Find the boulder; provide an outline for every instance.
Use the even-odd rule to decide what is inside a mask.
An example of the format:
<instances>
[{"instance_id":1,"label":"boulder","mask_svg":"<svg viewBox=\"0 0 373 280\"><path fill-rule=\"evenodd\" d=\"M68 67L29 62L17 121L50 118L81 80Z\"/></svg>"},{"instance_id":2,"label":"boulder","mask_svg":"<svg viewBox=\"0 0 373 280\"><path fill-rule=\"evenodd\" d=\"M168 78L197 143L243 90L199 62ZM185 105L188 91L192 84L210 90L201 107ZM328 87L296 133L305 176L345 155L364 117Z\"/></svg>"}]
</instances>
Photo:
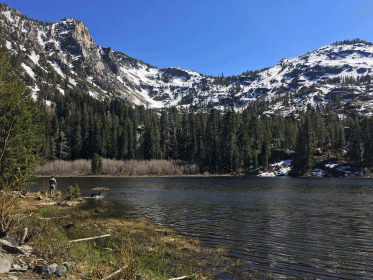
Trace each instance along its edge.
<instances>
[{"instance_id":1,"label":"boulder","mask_svg":"<svg viewBox=\"0 0 373 280\"><path fill-rule=\"evenodd\" d=\"M72 266L72 264L66 262L60 265L53 264L49 266L35 266L34 271L43 277L48 277L53 275L59 277L64 277L67 273L71 272Z\"/></svg>"},{"instance_id":2,"label":"boulder","mask_svg":"<svg viewBox=\"0 0 373 280\"><path fill-rule=\"evenodd\" d=\"M3 245L14 246L14 247L18 246L18 245L14 238L4 237L6 238L0 239L0 245L3 246Z\"/></svg>"},{"instance_id":3,"label":"boulder","mask_svg":"<svg viewBox=\"0 0 373 280\"><path fill-rule=\"evenodd\" d=\"M44 278L49 277L55 274L56 270L56 266L52 265L50 266L35 266L34 271L38 274Z\"/></svg>"},{"instance_id":4,"label":"boulder","mask_svg":"<svg viewBox=\"0 0 373 280\"><path fill-rule=\"evenodd\" d=\"M17 271L26 271L28 269L28 265L26 264L12 264L12 269L10 270Z\"/></svg>"},{"instance_id":5,"label":"boulder","mask_svg":"<svg viewBox=\"0 0 373 280\"><path fill-rule=\"evenodd\" d=\"M18 245L18 244L15 239L10 237L7 237L2 240L4 240L10 243L8 244L6 245L8 245L17 247Z\"/></svg>"},{"instance_id":6,"label":"boulder","mask_svg":"<svg viewBox=\"0 0 373 280\"><path fill-rule=\"evenodd\" d=\"M56 268L55 276L56 275L58 277L63 277L68 271L67 267L65 265L61 264L62 265L58 265Z\"/></svg>"},{"instance_id":7,"label":"boulder","mask_svg":"<svg viewBox=\"0 0 373 280\"><path fill-rule=\"evenodd\" d=\"M1 252L0 253L0 273L7 273L11 270L13 262L13 257L8 254Z\"/></svg>"},{"instance_id":8,"label":"boulder","mask_svg":"<svg viewBox=\"0 0 373 280\"><path fill-rule=\"evenodd\" d=\"M62 227L67 230L72 227L74 227L74 223L69 223L66 225Z\"/></svg>"},{"instance_id":9,"label":"boulder","mask_svg":"<svg viewBox=\"0 0 373 280\"><path fill-rule=\"evenodd\" d=\"M30 252L27 251L17 246L10 246L6 244L3 244L2 248L8 253L13 254L20 254L28 256L30 255Z\"/></svg>"}]
</instances>

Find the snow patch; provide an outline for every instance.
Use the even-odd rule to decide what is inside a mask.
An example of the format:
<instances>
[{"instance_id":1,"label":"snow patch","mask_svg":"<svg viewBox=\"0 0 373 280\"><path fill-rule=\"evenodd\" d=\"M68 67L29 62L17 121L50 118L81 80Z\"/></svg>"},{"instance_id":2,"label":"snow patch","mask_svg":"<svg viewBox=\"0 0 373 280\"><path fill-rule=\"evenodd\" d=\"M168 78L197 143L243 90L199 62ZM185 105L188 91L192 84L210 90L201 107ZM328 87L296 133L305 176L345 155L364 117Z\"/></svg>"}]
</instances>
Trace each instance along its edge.
<instances>
[{"instance_id":1,"label":"snow patch","mask_svg":"<svg viewBox=\"0 0 373 280\"><path fill-rule=\"evenodd\" d=\"M12 49L12 45L11 42L7 41L6 42L6 47L9 51L10 50Z\"/></svg>"},{"instance_id":2,"label":"snow patch","mask_svg":"<svg viewBox=\"0 0 373 280\"><path fill-rule=\"evenodd\" d=\"M89 95L94 98L97 98L96 93L92 91L89 91Z\"/></svg>"},{"instance_id":3,"label":"snow patch","mask_svg":"<svg viewBox=\"0 0 373 280\"><path fill-rule=\"evenodd\" d=\"M36 51L32 51L31 55L29 55L29 57L34 63L34 64L38 65L38 62L40 58L41 57L34 52Z\"/></svg>"},{"instance_id":4,"label":"snow patch","mask_svg":"<svg viewBox=\"0 0 373 280\"><path fill-rule=\"evenodd\" d=\"M57 88L62 95L65 96L65 91L61 88L58 86Z\"/></svg>"},{"instance_id":5,"label":"snow patch","mask_svg":"<svg viewBox=\"0 0 373 280\"><path fill-rule=\"evenodd\" d=\"M70 77L69 78L69 82L75 86L77 86L77 82L75 81L76 80Z\"/></svg>"},{"instance_id":6,"label":"snow patch","mask_svg":"<svg viewBox=\"0 0 373 280\"><path fill-rule=\"evenodd\" d=\"M35 100L37 100L38 96L38 93L40 90L36 84L34 87L35 88L30 88L32 92L32 98Z\"/></svg>"},{"instance_id":7,"label":"snow patch","mask_svg":"<svg viewBox=\"0 0 373 280\"><path fill-rule=\"evenodd\" d=\"M51 63L53 62L48 61L48 62L54 69L58 74L64 78L65 78L65 76L62 71L60 67L57 62Z\"/></svg>"},{"instance_id":8,"label":"snow patch","mask_svg":"<svg viewBox=\"0 0 373 280\"><path fill-rule=\"evenodd\" d=\"M321 177L325 175L324 170L320 169L314 169L313 171L313 175L316 176L321 176Z\"/></svg>"},{"instance_id":9,"label":"snow patch","mask_svg":"<svg viewBox=\"0 0 373 280\"><path fill-rule=\"evenodd\" d=\"M31 78L35 80L35 74L33 70L28 66L23 63L22 62L21 67L23 67L27 73Z\"/></svg>"},{"instance_id":10,"label":"snow patch","mask_svg":"<svg viewBox=\"0 0 373 280\"><path fill-rule=\"evenodd\" d=\"M11 15L11 11L3 11L2 14L5 15L5 16L8 20L9 21L12 23L14 22L14 20Z\"/></svg>"},{"instance_id":11,"label":"snow patch","mask_svg":"<svg viewBox=\"0 0 373 280\"><path fill-rule=\"evenodd\" d=\"M263 177L274 177L276 176L274 172L267 172L259 171L259 174L256 176Z\"/></svg>"}]
</instances>

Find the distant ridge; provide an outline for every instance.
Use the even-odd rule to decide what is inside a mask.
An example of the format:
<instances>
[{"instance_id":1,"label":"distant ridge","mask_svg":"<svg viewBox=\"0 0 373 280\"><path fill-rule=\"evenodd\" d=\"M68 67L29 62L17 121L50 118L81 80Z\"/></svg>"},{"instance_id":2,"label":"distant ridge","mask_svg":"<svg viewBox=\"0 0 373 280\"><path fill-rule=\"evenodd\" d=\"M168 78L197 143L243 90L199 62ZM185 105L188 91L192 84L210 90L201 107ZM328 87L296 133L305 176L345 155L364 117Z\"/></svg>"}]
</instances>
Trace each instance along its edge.
<instances>
[{"instance_id":1,"label":"distant ridge","mask_svg":"<svg viewBox=\"0 0 373 280\"><path fill-rule=\"evenodd\" d=\"M310 106L326 106L331 103L336 104L342 114L344 110L353 110L362 115L371 116L373 109L373 98L370 83L373 72L373 44L360 39L340 41L297 57L284 59L272 67L231 77L210 77L193 71L176 68L157 68L114 50L96 45L85 24L72 18L64 19L55 23L50 23L33 20L10 8L4 3L0 3L0 25L1 43L12 58L12 62L18 75L33 92L34 98L43 98L48 105L51 94L64 94L69 90L78 90L98 99L123 98L135 104L152 107L175 106L206 110L213 108L220 109L233 105L238 111L256 102L265 102L267 107L266 114L278 114L287 115L298 110L303 110Z\"/></svg>"}]
</instances>

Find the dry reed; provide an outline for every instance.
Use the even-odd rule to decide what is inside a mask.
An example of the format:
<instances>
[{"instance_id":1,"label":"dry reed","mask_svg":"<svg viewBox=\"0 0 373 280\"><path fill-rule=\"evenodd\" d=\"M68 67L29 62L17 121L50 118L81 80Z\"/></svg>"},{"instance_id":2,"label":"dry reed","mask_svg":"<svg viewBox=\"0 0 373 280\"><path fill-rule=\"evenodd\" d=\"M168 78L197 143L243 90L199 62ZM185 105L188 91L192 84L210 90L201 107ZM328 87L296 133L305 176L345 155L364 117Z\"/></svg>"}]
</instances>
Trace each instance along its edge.
<instances>
[{"instance_id":1,"label":"dry reed","mask_svg":"<svg viewBox=\"0 0 373 280\"><path fill-rule=\"evenodd\" d=\"M170 176L193 175L199 174L199 169L197 165L193 163L189 163L178 160L133 160L125 161L110 159L103 159L103 163L101 175L126 176ZM36 172L37 175L46 176L54 175L59 176L80 176L91 175L91 160L78 160L70 161L56 160L37 167Z\"/></svg>"}]
</instances>

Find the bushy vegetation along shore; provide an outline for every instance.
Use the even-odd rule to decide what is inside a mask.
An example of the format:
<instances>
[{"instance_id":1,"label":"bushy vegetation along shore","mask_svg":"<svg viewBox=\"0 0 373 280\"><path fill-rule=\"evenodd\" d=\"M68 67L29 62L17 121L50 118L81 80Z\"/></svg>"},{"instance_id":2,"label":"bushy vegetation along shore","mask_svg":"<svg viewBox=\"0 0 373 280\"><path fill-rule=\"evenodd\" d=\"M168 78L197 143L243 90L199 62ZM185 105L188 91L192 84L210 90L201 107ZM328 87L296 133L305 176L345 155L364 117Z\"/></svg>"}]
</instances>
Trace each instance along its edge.
<instances>
[{"instance_id":1,"label":"bushy vegetation along shore","mask_svg":"<svg viewBox=\"0 0 373 280\"><path fill-rule=\"evenodd\" d=\"M126 161L110 159L102 159L102 168L96 174L104 175L123 176L151 176L174 175L178 176L183 175L194 175L199 174L199 169L194 163L188 163L178 160L132 160ZM49 176L53 174L57 176L85 176L93 174L91 160L80 159L80 160L69 161L59 160L48 162L45 164L36 168L36 174L42 176Z\"/></svg>"}]
</instances>

